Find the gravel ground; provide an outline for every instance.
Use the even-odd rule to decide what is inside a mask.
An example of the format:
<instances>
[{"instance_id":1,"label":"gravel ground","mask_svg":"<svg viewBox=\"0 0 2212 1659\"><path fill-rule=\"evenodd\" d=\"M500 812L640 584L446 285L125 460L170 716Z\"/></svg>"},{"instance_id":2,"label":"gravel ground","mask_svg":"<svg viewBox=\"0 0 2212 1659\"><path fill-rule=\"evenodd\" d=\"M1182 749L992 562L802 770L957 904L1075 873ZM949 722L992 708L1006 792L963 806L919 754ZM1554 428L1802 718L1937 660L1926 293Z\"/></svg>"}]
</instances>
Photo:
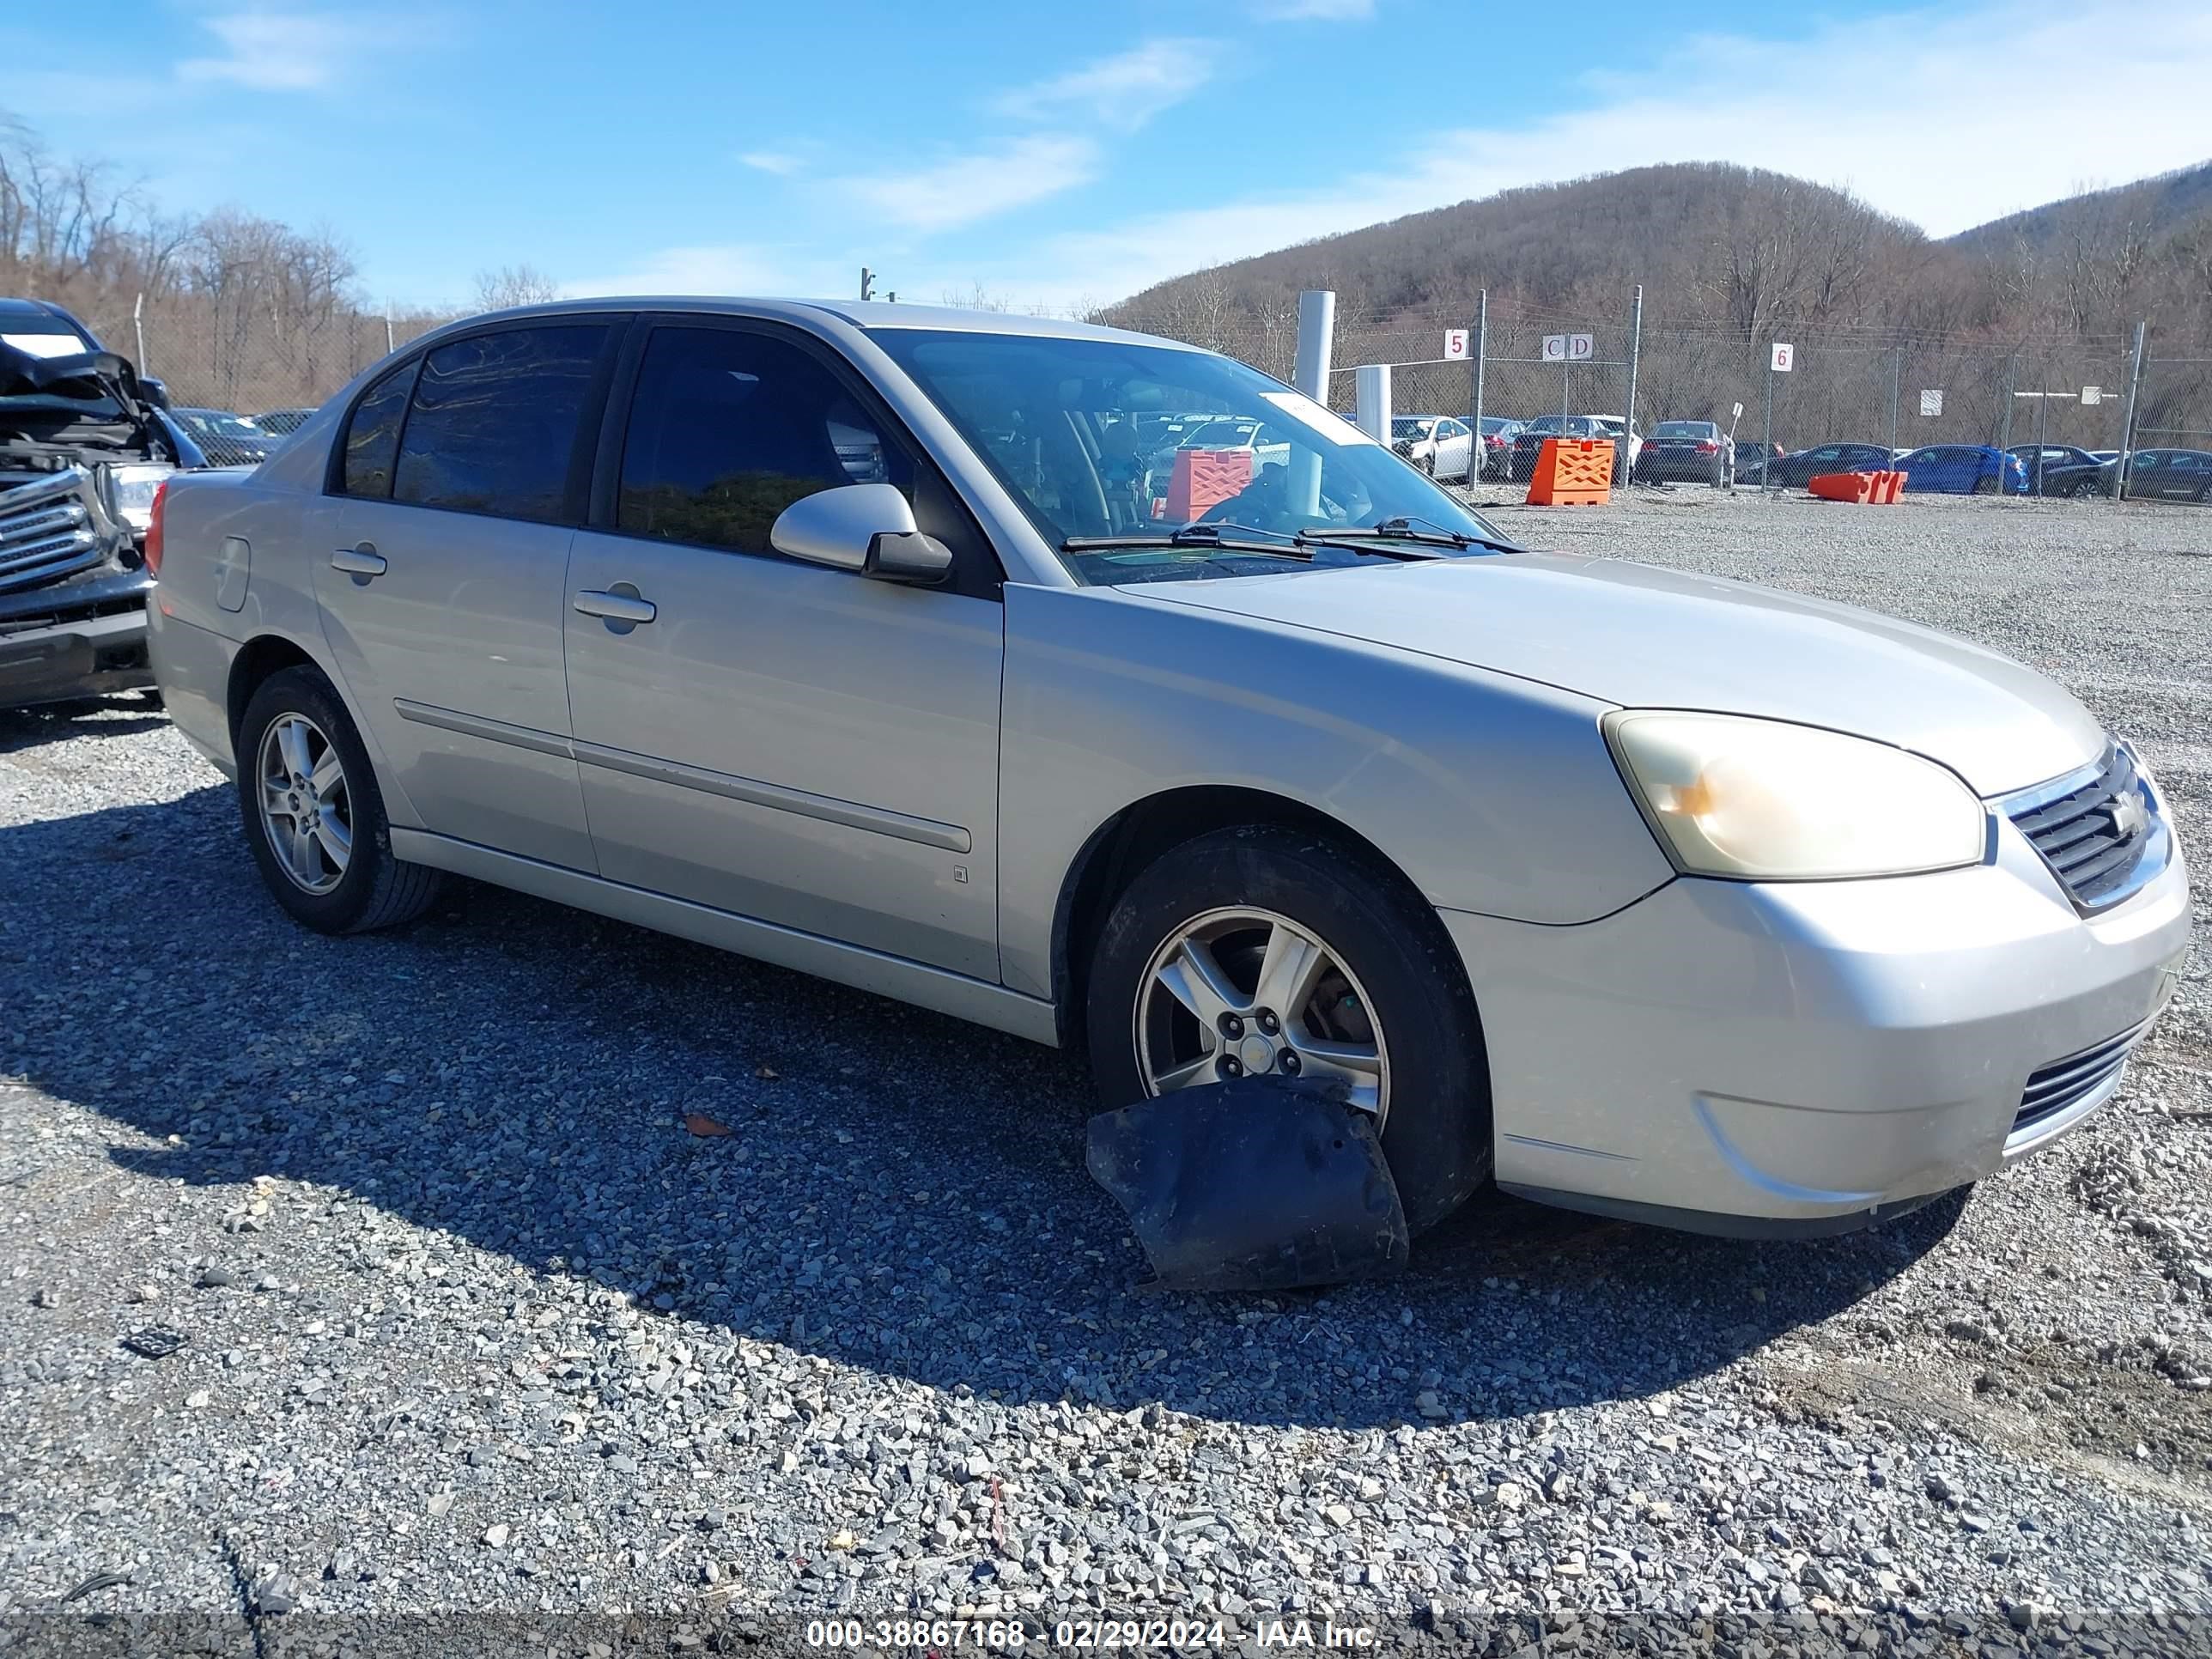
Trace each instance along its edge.
<instances>
[{"instance_id":1,"label":"gravel ground","mask_svg":"<svg viewBox=\"0 0 2212 1659\"><path fill-rule=\"evenodd\" d=\"M497 890L471 887L404 934L331 942L292 927L261 892L222 782L139 698L83 711L0 714L0 1631L34 1651L327 1650L340 1639L442 1651L800 1644L798 1614L1133 1613L1363 1624L1387 1644L1703 1651L2196 1651L2212 1645L2212 1006L2203 951L2120 1097L2087 1127L2021 1167L1879 1232L1796 1246L1705 1241L1491 1200L1422 1243L1407 1277L1318 1296L1174 1298L1137 1292L1138 1251L1081 1162L1088 1085L1067 1058L945 1019ZM1604 510L1499 509L1500 522L1540 544L1627 554L1869 604L1978 637L2056 675L2146 750L2196 854L2200 932L2212 866L2212 513L1960 501L1863 509L1673 490Z\"/></svg>"}]
</instances>

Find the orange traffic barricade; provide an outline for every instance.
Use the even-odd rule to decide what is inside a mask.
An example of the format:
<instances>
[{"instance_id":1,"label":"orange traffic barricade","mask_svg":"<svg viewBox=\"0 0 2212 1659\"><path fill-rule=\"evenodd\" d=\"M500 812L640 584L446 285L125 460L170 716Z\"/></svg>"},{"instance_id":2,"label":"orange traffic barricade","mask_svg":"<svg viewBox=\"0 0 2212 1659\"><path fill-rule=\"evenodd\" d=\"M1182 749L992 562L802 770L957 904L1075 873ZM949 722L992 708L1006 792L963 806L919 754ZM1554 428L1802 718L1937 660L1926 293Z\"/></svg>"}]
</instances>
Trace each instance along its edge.
<instances>
[{"instance_id":1,"label":"orange traffic barricade","mask_svg":"<svg viewBox=\"0 0 2212 1659\"><path fill-rule=\"evenodd\" d=\"M1861 472L1844 472L1815 475L1808 479L1807 487L1809 494L1819 499L1863 505L1877 499L1875 493L1877 475Z\"/></svg>"},{"instance_id":2,"label":"orange traffic barricade","mask_svg":"<svg viewBox=\"0 0 2212 1659\"><path fill-rule=\"evenodd\" d=\"M1527 498L1527 505L1604 504L1609 501L1614 452L1613 441L1547 438L1543 442Z\"/></svg>"},{"instance_id":3,"label":"orange traffic barricade","mask_svg":"<svg viewBox=\"0 0 2212 1659\"><path fill-rule=\"evenodd\" d=\"M1168 491L1165 519L1176 522L1193 522L1209 508L1241 493L1252 480L1254 453L1249 450L1182 450L1176 453Z\"/></svg>"}]
</instances>

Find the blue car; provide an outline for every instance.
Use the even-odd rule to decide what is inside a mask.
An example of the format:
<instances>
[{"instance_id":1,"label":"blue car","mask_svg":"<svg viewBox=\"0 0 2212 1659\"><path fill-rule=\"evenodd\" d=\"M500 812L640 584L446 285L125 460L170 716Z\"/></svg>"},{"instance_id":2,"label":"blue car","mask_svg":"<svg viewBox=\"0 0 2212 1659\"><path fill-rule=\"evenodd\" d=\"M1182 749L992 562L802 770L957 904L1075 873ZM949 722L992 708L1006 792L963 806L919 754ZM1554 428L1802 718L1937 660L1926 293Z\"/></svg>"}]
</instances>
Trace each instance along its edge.
<instances>
[{"instance_id":1,"label":"blue car","mask_svg":"<svg viewBox=\"0 0 2212 1659\"><path fill-rule=\"evenodd\" d=\"M1893 467L1908 474L1905 489L1909 493L1992 494L2026 494L2029 488L2027 468L2021 457L1988 446L1933 445L1909 451L1896 458Z\"/></svg>"}]
</instances>

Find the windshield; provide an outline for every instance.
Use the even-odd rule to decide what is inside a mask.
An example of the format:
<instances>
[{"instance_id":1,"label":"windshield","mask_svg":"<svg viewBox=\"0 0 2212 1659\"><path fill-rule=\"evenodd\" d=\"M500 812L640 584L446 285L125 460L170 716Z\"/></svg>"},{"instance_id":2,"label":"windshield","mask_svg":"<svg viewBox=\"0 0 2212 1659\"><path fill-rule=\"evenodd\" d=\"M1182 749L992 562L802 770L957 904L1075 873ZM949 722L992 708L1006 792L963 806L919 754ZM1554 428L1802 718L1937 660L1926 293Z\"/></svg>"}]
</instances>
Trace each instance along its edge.
<instances>
[{"instance_id":1,"label":"windshield","mask_svg":"<svg viewBox=\"0 0 2212 1659\"><path fill-rule=\"evenodd\" d=\"M1427 437L1434 427L1435 422L1431 418L1396 417L1392 422L1392 436L1394 440L1419 439Z\"/></svg>"},{"instance_id":2,"label":"windshield","mask_svg":"<svg viewBox=\"0 0 2212 1659\"><path fill-rule=\"evenodd\" d=\"M1245 574L1372 562L1413 550L1388 538L1346 546L1288 544L1296 532L1372 528L1401 518L1420 531L1508 539L1388 448L1322 406L1250 368L1212 353L1134 341L890 328L873 331L873 338L911 377L998 476L1040 532L1056 547L1073 538L1158 542L1192 523L1216 526L1224 538L1284 540L1282 553L1192 544L1063 549L1062 556L1079 580L1099 584ZM1182 437L1177 450L1149 453L1144 441L1149 413L1213 409L1221 416Z\"/></svg>"},{"instance_id":3,"label":"windshield","mask_svg":"<svg viewBox=\"0 0 2212 1659\"><path fill-rule=\"evenodd\" d=\"M1708 440L1717 436L1718 428L1709 422L1666 421L1659 423L1654 429L1654 436L1662 438L1680 438Z\"/></svg>"}]
</instances>

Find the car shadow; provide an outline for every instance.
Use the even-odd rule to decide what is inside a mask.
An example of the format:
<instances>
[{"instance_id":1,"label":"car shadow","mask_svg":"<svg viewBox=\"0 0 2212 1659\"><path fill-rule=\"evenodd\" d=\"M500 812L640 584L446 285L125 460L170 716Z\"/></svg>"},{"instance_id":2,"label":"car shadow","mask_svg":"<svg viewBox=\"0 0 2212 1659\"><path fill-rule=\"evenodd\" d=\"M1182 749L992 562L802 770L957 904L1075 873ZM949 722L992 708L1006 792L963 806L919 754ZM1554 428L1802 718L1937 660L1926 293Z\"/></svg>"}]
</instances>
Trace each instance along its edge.
<instances>
[{"instance_id":1,"label":"car shadow","mask_svg":"<svg viewBox=\"0 0 2212 1659\"><path fill-rule=\"evenodd\" d=\"M1954 1200L1874 1232L1794 1245L1716 1241L1553 1212L1492 1194L1416 1243L1411 1269L1392 1280L1266 1297L1160 1295L1138 1289L1144 1263L1120 1213L1084 1170L1088 1075L1072 1056L817 981L495 889L461 885L426 919L397 933L331 940L298 929L267 899L241 842L230 791L210 786L175 799L1 829L0 1063L152 1139L110 1155L141 1176L205 1186L301 1182L504 1257L533 1274L586 1276L635 1295L650 1317L781 1341L841 1363L1007 1400L1151 1405L1234 1421L1363 1427L1519 1414L1659 1392L1693 1381L1780 1333L1832 1316L1921 1256L1957 1218ZM287 1266L275 1234L225 1241L242 1271Z\"/></svg>"},{"instance_id":2,"label":"car shadow","mask_svg":"<svg viewBox=\"0 0 2212 1659\"><path fill-rule=\"evenodd\" d=\"M146 690L116 694L105 697L15 708L0 707L0 754L23 750L78 737L113 738L150 730L167 721L155 693Z\"/></svg>"}]
</instances>

